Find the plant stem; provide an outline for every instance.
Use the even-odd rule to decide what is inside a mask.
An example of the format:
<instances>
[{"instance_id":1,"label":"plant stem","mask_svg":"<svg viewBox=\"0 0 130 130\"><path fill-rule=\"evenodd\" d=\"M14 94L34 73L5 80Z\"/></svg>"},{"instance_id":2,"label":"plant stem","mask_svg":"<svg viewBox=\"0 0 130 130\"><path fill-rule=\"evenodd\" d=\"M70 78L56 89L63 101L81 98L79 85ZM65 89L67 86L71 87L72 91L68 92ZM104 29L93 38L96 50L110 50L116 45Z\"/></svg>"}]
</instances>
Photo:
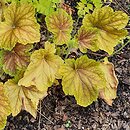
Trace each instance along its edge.
<instances>
[{"instance_id":1,"label":"plant stem","mask_svg":"<svg viewBox=\"0 0 130 130\"><path fill-rule=\"evenodd\" d=\"M79 20L79 16L75 23L74 30L72 36L72 37L75 36L76 33Z\"/></svg>"},{"instance_id":2,"label":"plant stem","mask_svg":"<svg viewBox=\"0 0 130 130\"><path fill-rule=\"evenodd\" d=\"M113 56L121 51L130 41L130 39L124 44L122 44L121 48L120 48L111 55L107 57L109 57Z\"/></svg>"}]
</instances>

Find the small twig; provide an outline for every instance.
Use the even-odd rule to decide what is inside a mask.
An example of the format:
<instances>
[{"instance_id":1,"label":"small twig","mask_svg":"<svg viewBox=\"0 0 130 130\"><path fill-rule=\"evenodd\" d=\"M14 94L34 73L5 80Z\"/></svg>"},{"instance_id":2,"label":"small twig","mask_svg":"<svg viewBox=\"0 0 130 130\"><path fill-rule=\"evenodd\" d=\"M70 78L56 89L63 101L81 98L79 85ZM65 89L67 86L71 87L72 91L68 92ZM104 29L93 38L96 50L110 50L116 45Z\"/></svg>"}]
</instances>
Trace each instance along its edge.
<instances>
[{"instance_id":1,"label":"small twig","mask_svg":"<svg viewBox=\"0 0 130 130\"><path fill-rule=\"evenodd\" d=\"M117 0L115 0L115 1L122 10L129 15L130 15L128 11L127 13L127 10L126 10L121 6Z\"/></svg>"},{"instance_id":2,"label":"small twig","mask_svg":"<svg viewBox=\"0 0 130 130\"><path fill-rule=\"evenodd\" d=\"M126 43L121 46L121 48L120 48L111 55L108 57L110 57L120 52L130 41L129 39Z\"/></svg>"},{"instance_id":3,"label":"small twig","mask_svg":"<svg viewBox=\"0 0 130 130\"><path fill-rule=\"evenodd\" d=\"M39 108L40 109L39 114L39 119L38 126L38 130L41 130L40 126L41 118L41 99L39 102L40 105Z\"/></svg>"},{"instance_id":4,"label":"small twig","mask_svg":"<svg viewBox=\"0 0 130 130\"><path fill-rule=\"evenodd\" d=\"M37 110L37 112L47 120L52 124L54 125L54 123L50 120L43 114L41 113Z\"/></svg>"},{"instance_id":5,"label":"small twig","mask_svg":"<svg viewBox=\"0 0 130 130\"><path fill-rule=\"evenodd\" d=\"M42 27L46 30L47 30L47 28L44 23L41 23Z\"/></svg>"},{"instance_id":6,"label":"small twig","mask_svg":"<svg viewBox=\"0 0 130 130\"><path fill-rule=\"evenodd\" d=\"M86 53L92 54L96 56L108 56L108 54L100 54L92 52L88 52Z\"/></svg>"},{"instance_id":7,"label":"small twig","mask_svg":"<svg viewBox=\"0 0 130 130\"><path fill-rule=\"evenodd\" d=\"M124 29L130 30L129 26L127 29L127 27Z\"/></svg>"}]
</instances>

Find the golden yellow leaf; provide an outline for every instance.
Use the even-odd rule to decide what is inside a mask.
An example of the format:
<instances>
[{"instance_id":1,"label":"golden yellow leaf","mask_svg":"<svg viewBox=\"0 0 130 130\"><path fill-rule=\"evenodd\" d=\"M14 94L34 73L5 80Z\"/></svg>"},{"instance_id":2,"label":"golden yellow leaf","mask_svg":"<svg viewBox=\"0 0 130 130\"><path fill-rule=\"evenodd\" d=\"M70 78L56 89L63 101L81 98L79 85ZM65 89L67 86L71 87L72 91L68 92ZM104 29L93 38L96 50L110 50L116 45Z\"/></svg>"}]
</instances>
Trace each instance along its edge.
<instances>
[{"instance_id":1,"label":"golden yellow leaf","mask_svg":"<svg viewBox=\"0 0 130 130\"><path fill-rule=\"evenodd\" d=\"M40 27L36 21L36 20L34 16L35 14L35 10L33 6L29 4L23 4L17 5L19 4L12 3L4 12L5 21L0 23L0 47L6 49L11 50L15 45L18 42L25 45L28 43L30 43L39 42L40 38L40 33L39 29Z\"/></svg>"},{"instance_id":2,"label":"golden yellow leaf","mask_svg":"<svg viewBox=\"0 0 130 130\"><path fill-rule=\"evenodd\" d=\"M108 62L103 62L105 63L101 63L101 70L104 72L106 80L106 85L100 92L100 98L104 99L107 104L112 105L113 100L111 100L116 98L117 87L118 83L117 77L116 77L113 64Z\"/></svg>"},{"instance_id":3,"label":"golden yellow leaf","mask_svg":"<svg viewBox=\"0 0 130 130\"><path fill-rule=\"evenodd\" d=\"M119 41L120 40L124 38L127 34L127 30L123 29L127 24L128 22L128 15L121 11L116 11L114 12L112 8L108 7L102 7L104 8L99 8L95 9L93 13L92 14L88 14L84 17L83 22L83 27L84 25L87 29L89 27L96 28L100 31L99 32L97 36L97 40L96 45L97 43L98 48L104 50L110 54L114 53L113 52L113 47L117 45Z\"/></svg>"},{"instance_id":4,"label":"golden yellow leaf","mask_svg":"<svg viewBox=\"0 0 130 130\"><path fill-rule=\"evenodd\" d=\"M67 14L64 10L61 9L61 10L56 11L52 13L48 16L47 16L45 20L46 20L46 25L47 23L48 30L54 34L54 42L59 45L66 44L68 44L66 43L70 40L71 36L70 34L72 30L73 21L71 16Z\"/></svg>"},{"instance_id":5,"label":"golden yellow leaf","mask_svg":"<svg viewBox=\"0 0 130 130\"><path fill-rule=\"evenodd\" d=\"M46 42L45 45L45 49L40 49L34 52L31 57L31 61L25 72L24 77L19 81L19 85L22 85L27 87L31 85L33 85L37 87L39 91L47 91L48 87L50 87L54 81L56 77L57 72L60 66L63 62L63 61L59 56L54 54L56 50L55 49L55 45L48 42Z\"/></svg>"},{"instance_id":6,"label":"golden yellow leaf","mask_svg":"<svg viewBox=\"0 0 130 130\"><path fill-rule=\"evenodd\" d=\"M8 100L4 93L4 88L3 83L0 82L0 130L1 130L5 127L7 116L11 113L10 110L10 105Z\"/></svg>"},{"instance_id":7,"label":"golden yellow leaf","mask_svg":"<svg viewBox=\"0 0 130 130\"><path fill-rule=\"evenodd\" d=\"M43 92L39 92L41 91L37 90L35 86L23 87L25 86L20 86L16 83L15 82L15 81L11 79L7 81L4 85L5 93L7 96L10 103L12 114L14 116L15 116L23 109L29 112L32 116L36 118L37 108L37 107L39 100L46 96L46 92L45 91Z\"/></svg>"},{"instance_id":8,"label":"golden yellow leaf","mask_svg":"<svg viewBox=\"0 0 130 130\"><path fill-rule=\"evenodd\" d=\"M87 56L81 56L81 57L76 60L76 61L73 59L68 59L66 60L64 65L62 66L61 67L59 71L63 77L62 80L63 91L64 91L66 95L74 95L75 98L78 104L85 107L86 106L90 105L91 103L97 99L99 93L99 89L101 89L103 85L103 88L105 84L105 80L104 75L99 66L101 64L91 59L88 59Z\"/></svg>"}]
</instances>

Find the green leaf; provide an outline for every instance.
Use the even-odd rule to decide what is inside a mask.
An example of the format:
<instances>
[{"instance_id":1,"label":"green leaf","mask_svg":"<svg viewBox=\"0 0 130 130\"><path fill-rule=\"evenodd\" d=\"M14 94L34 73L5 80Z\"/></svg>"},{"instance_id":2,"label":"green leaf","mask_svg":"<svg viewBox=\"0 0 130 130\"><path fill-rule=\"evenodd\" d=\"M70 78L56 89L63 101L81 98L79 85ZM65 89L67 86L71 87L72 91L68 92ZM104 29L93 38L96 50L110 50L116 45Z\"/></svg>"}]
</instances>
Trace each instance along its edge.
<instances>
[{"instance_id":1,"label":"green leaf","mask_svg":"<svg viewBox=\"0 0 130 130\"><path fill-rule=\"evenodd\" d=\"M48 28L48 30L54 34L54 43L58 45L62 45L67 43L70 39L71 37L70 33L71 33L73 27L72 24L73 26L73 21L71 16L63 10L61 9L59 10L54 12L48 16L47 16L45 20Z\"/></svg>"},{"instance_id":2,"label":"green leaf","mask_svg":"<svg viewBox=\"0 0 130 130\"><path fill-rule=\"evenodd\" d=\"M61 3L63 1L61 0L51 0L52 2L57 3Z\"/></svg>"},{"instance_id":3,"label":"green leaf","mask_svg":"<svg viewBox=\"0 0 130 130\"><path fill-rule=\"evenodd\" d=\"M113 47L117 45L119 41L120 40L124 38L128 33L127 34L127 30L123 29L127 24L128 22L128 15L121 11L116 11L114 12L112 8L108 7L104 7L102 8L95 9L93 13L92 14L88 14L84 17L83 22L83 26L87 28L89 27L96 28L99 30L99 31L96 44L97 44L98 48L104 50L110 54L114 53L113 52Z\"/></svg>"},{"instance_id":4,"label":"green leaf","mask_svg":"<svg viewBox=\"0 0 130 130\"><path fill-rule=\"evenodd\" d=\"M24 77L19 81L19 85L22 85L27 87L32 85L36 86L38 90L43 91L47 91L48 87L50 87L54 81L56 77L57 72L60 66L63 62L61 58L57 55L54 54L56 50L54 44L49 44L51 43L47 42L45 44L45 49L40 49L34 52L31 56L31 61L25 72Z\"/></svg>"},{"instance_id":5,"label":"green leaf","mask_svg":"<svg viewBox=\"0 0 130 130\"><path fill-rule=\"evenodd\" d=\"M59 73L63 76L62 81L63 91L64 91L66 95L74 95L75 98L78 104L85 107L89 105L98 98L99 90L100 89L104 87L105 84L106 86L104 75L100 68L100 63L97 62L91 59L88 59L87 56L81 56L81 57L76 60L76 61L73 59L68 59L66 60L64 65L60 67Z\"/></svg>"},{"instance_id":6,"label":"green leaf","mask_svg":"<svg viewBox=\"0 0 130 130\"><path fill-rule=\"evenodd\" d=\"M40 27L36 21L35 16L34 18L35 13L35 9L29 4L18 4L12 3L4 12L5 21L0 23L0 47L6 49L11 50L16 44L18 42L25 45L29 43L39 42L40 40L40 30L39 32Z\"/></svg>"},{"instance_id":7,"label":"green leaf","mask_svg":"<svg viewBox=\"0 0 130 130\"><path fill-rule=\"evenodd\" d=\"M35 8L36 6L37 12L43 13L44 15L48 15L53 12L54 12L54 8L53 7L52 8L53 4L51 0L38 0L40 1L36 4Z\"/></svg>"},{"instance_id":8,"label":"green leaf","mask_svg":"<svg viewBox=\"0 0 130 130\"><path fill-rule=\"evenodd\" d=\"M79 0L84 4L86 4L88 2L85 0Z\"/></svg>"},{"instance_id":9,"label":"green leaf","mask_svg":"<svg viewBox=\"0 0 130 130\"><path fill-rule=\"evenodd\" d=\"M77 49L78 47L78 46L77 42L75 38L71 39L68 43L67 42L68 48L73 49L73 48Z\"/></svg>"},{"instance_id":10,"label":"green leaf","mask_svg":"<svg viewBox=\"0 0 130 130\"><path fill-rule=\"evenodd\" d=\"M103 4L102 5L102 0L92 0L93 3L96 8L100 8Z\"/></svg>"},{"instance_id":11,"label":"green leaf","mask_svg":"<svg viewBox=\"0 0 130 130\"><path fill-rule=\"evenodd\" d=\"M56 10L54 10L55 8L54 9L55 5L56 4L57 4L61 2L61 0L40 0L36 2L35 1L35 5L33 1L32 3L37 10L37 12L41 13L47 16L48 15Z\"/></svg>"},{"instance_id":12,"label":"green leaf","mask_svg":"<svg viewBox=\"0 0 130 130\"><path fill-rule=\"evenodd\" d=\"M39 13L41 13L45 15L49 15L51 13L55 11L56 5L57 4L61 3L62 0L6 0L7 2L18 3L23 3L27 4L30 3L34 8L35 6L36 11Z\"/></svg>"},{"instance_id":13,"label":"green leaf","mask_svg":"<svg viewBox=\"0 0 130 130\"><path fill-rule=\"evenodd\" d=\"M93 5L91 3L87 3L86 0L84 1L79 2L76 4L78 4L76 8L78 9L78 15L79 17L83 17L86 13L89 13L89 10L93 10Z\"/></svg>"},{"instance_id":14,"label":"green leaf","mask_svg":"<svg viewBox=\"0 0 130 130\"><path fill-rule=\"evenodd\" d=\"M9 2L16 3L20 0L6 0L6 2Z\"/></svg>"}]
</instances>

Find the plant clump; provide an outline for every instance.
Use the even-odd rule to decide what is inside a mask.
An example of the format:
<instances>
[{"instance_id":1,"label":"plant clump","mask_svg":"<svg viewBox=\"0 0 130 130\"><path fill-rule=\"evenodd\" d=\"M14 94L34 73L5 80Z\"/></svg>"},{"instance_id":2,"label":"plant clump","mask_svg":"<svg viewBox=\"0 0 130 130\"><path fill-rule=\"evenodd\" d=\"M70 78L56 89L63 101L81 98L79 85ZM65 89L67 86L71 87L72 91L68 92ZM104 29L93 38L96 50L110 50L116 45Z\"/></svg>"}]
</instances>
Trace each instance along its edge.
<instances>
[{"instance_id":1,"label":"plant clump","mask_svg":"<svg viewBox=\"0 0 130 130\"><path fill-rule=\"evenodd\" d=\"M68 13L66 9L61 7L62 1L58 0L49 0L44 3L42 0L3 0L2 3L0 15L1 19L0 26L0 70L1 74L5 73L9 75L11 79L9 79L0 83L0 129L4 128L7 116L12 113L14 117L23 109L29 112L32 116L36 118L37 112L37 108L39 101L47 95L47 89L53 85L55 81L62 81L57 85L62 85L63 90L66 95L73 95L79 105L86 107L98 98L102 98L107 104L112 105L113 99L115 100L118 82L114 69L114 65L108 61L108 57L114 53L114 48L119 42L121 40L126 37L128 33L125 27L128 22L128 15L121 11L115 11L110 7L102 6L101 0L98 4L95 0L93 0L89 3L87 3L83 0L78 4L78 17L83 19L81 27L77 26L79 25L74 26L76 22L70 13ZM46 40L43 44L45 47L41 46L36 50L33 45L40 43L42 27L40 29L40 23L36 14L41 14L45 16L44 25L47 31ZM88 58L87 53L89 49L93 51L102 50L107 53L106 57L98 61ZM81 7L85 4L94 12L90 13L85 7L83 13ZM75 57L71 56L73 52L77 54ZM89 5L94 4L93 8ZM75 30L78 28L77 33Z\"/></svg>"}]
</instances>

